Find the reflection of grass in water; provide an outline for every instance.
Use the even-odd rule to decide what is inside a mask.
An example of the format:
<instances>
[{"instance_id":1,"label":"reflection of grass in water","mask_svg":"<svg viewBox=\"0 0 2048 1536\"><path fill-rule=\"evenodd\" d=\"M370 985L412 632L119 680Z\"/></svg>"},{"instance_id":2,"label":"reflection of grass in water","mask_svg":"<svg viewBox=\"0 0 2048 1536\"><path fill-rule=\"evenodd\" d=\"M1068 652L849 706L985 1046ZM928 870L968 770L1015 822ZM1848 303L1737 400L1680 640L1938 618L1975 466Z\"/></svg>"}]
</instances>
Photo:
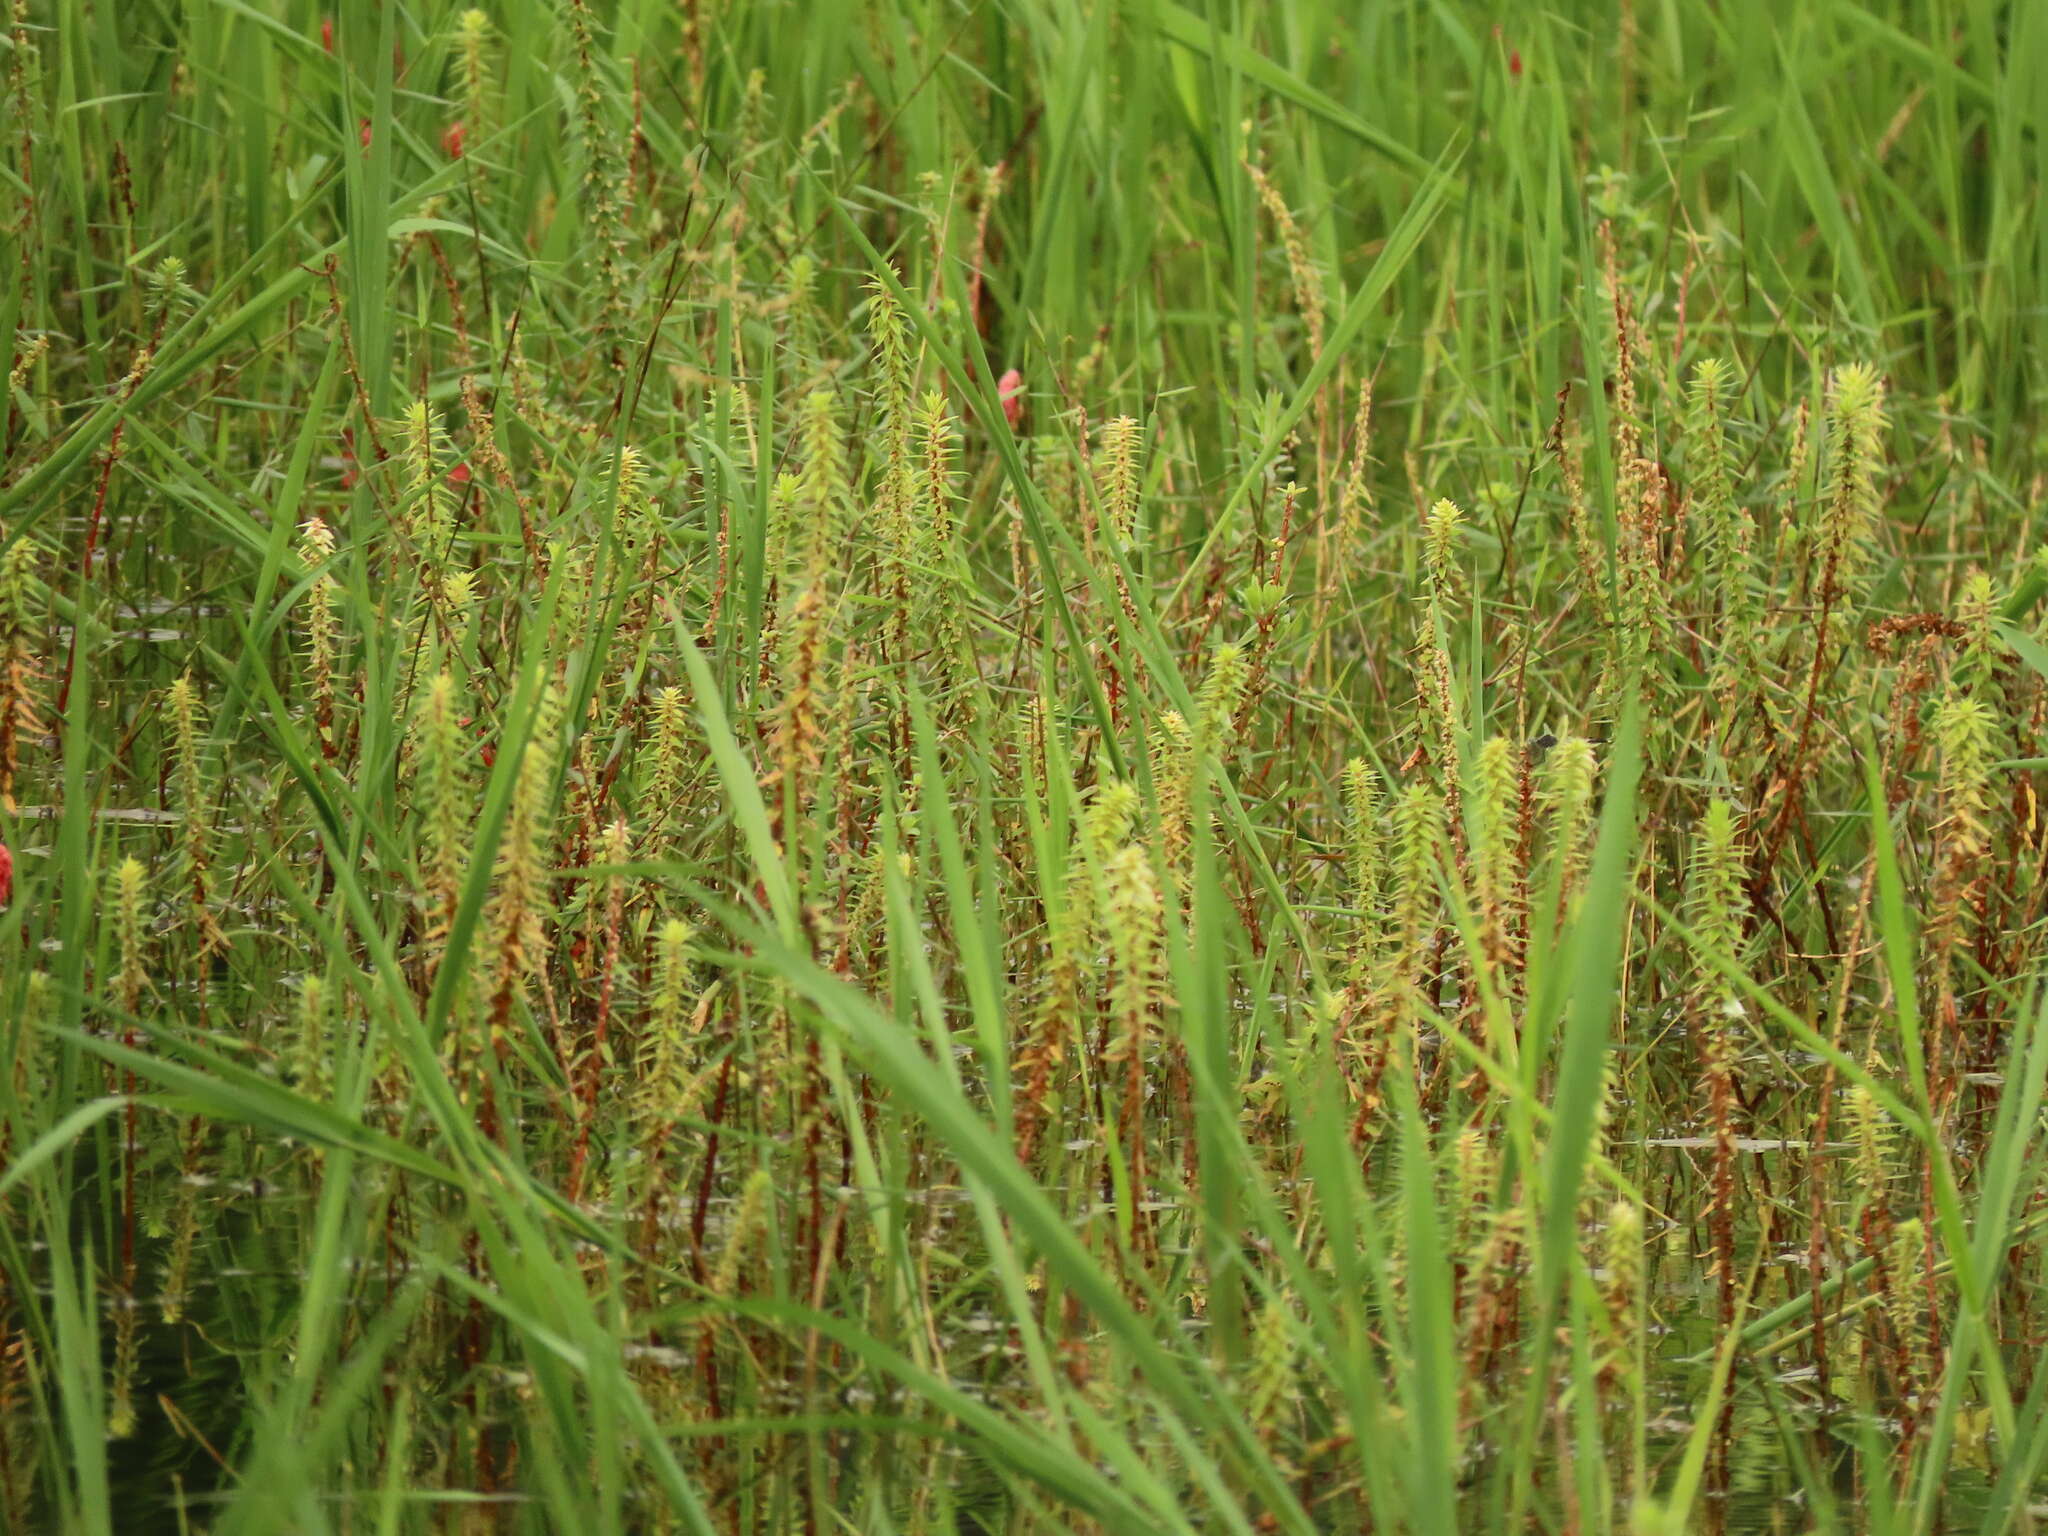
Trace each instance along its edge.
<instances>
[{"instance_id":1,"label":"reflection of grass in water","mask_svg":"<svg viewBox=\"0 0 2048 1536\"><path fill-rule=\"evenodd\" d=\"M1688 0L1586 27L1396 4L1361 16L1033 6L790 16L760 5L122 9L37 0L10 13L0 331L12 337L0 483L0 996L0 1525L58 1530L1337 1531L2014 1528L2040 1477L2048 1420L2035 1393L2040 1192L2043 674L2034 371L2043 334L2026 8L1904 19Z\"/></svg>"},{"instance_id":2,"label":"reflection of grass in water","mask_svg":"<svg viewBox=\"0 0 2048 1536\"><path fill-rule=\"evenodd\" d=\"M216 1456L231 1463L248 1433L247 1410L238 1393L248 1369L287 1344L304 1283L294 1226L302 1219L303 1196L251 1186L245 1178L233 1195L210 1188L196 1191L202 1212L192 1267L199 1284L186 1294L176 1322L161 1316L165 1293L146 1292L136 1304L140 1325L133 1395L142 1413L167 1399L176 1408L175 1420L165 1413L165 1432L109 1441L109 1476L124 1514L123 1530L180 1531L179 1498L200 1508L228 1493L234 1479ZM145 1276L165 1274L174 1251L172 1202L183 1192L167 1186L144 1216L137 1247L138 1271Z\"/></svg>"}]
</instances>

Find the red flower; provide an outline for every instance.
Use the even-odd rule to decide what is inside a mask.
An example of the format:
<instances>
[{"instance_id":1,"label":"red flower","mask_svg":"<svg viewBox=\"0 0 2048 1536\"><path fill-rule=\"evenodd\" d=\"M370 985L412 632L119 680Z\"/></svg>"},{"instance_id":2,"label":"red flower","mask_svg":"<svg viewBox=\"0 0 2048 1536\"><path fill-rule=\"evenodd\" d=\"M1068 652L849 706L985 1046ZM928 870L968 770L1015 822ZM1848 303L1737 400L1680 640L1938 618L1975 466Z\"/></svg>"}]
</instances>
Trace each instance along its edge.
<instances>
[{"instance_id":1,"label":"red flower","mask_svg":"<svg viewBox=\"0 0 2048 1536\"><path fill-rule=\"evenodd\" d=\"M334 23L331 17L322 18L320 29L321 40L323 48L331 56L335 52L334 37Z\"/></svg>"},{"instance_id":2,"label":"red flower","mask_svg":"<svg viewBox=\"0 0 2048 1536\"><path fill-rule=\"evenodd\" d=\"M359 134L361 146L367 151L371 146L373 134L371 119L364 116L360 121Z\"/></svg>"},{"instance_id":3,"label":"red flower","mask_svg":"<svg viewBox=\"0 0 2048 1536\"><path fill-rule=\"evenodd\" d=\"M447 474L446 478L450 484L458 486L467 485L471 479L471 471L466 463L457 463Z\"/></svg>"},{"instance_id":4,"label":"red flower","mask_svg":"<svg viewBox=\"0 0 2048 1536\"><path fill-rule=\"evenodd\" d=\"M1512 77L1519 78L1523 69L1521 56L1518 49L1511 49L1508 62L1509 71Z\"/></svg>"},{"instance_id":5,"label":"red flower","mask_svg":"<svg viewBox=\"0 0 2048 1536\"><path fill-rule=\"evenodd\" d=\"M451 158L463 158L466 126L463 120L456 120L445 131L441 141L445 153Z\"/></svg>"},{"instance_id":6,"label":"red flower","mask_svg":"<svg viewBox=\"0 0 2048 1536\"><path fill-rule=\"evenodd\" d=\"M0 909L4 909L9 903L11 899L13 880L13 856L5 843L0 843Z\"/></svg>"},{"instance_id":7,"label":"red flower","mask_svg":"<svg viewBox=\"0 0 2048 1536\"><path fill-rule=\"evenodd\" d=\"M1013 430L1019 426L1024 411L1024 381L1019 369L1012 367L1003 374L998 382L998 394L1003 413L1008 423Z\"/></svg>"},{"instance_id":8,"label":"red flower","mask_svg":"<svg viewBox=\"0 0 2048 1536\"><path fill-rule=\"evenodd\" d=\"M479 725L476 731L481 741L480 754L483 765L487 769L495 767L496 753L495 743L489 737L488 727ZM477 723L473 717L462 717L459 722L462 727L467 728Z\"/></svg>"}]
</instances>

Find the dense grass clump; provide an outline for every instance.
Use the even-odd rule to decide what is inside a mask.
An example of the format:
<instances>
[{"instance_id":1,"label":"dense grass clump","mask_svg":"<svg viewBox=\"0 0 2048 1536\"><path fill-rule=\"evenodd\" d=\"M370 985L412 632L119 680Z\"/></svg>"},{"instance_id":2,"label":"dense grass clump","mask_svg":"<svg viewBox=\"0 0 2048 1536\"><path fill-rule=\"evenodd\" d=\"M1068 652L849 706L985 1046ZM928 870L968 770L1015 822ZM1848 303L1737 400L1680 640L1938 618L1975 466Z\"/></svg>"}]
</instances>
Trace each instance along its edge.
<instances>
[{"instance_id":1,"label":"dense grass clump","mask_svg":"<svg viewBox=\"0 0 2048 1536\"><path fill-rule=\"evenodd\" d=\"M2043 9L2023 5L1630 5L1575 21L1477 5L811 7L535 0L170 5L14 0L7 37L0 330L10 341L0 548L0 1524L17 1531L1329 1532L2027 1529L2048 1493L2041 1114L2048 1080L2048 554L2038 545Z\"/></svg>"}]
</instances>

